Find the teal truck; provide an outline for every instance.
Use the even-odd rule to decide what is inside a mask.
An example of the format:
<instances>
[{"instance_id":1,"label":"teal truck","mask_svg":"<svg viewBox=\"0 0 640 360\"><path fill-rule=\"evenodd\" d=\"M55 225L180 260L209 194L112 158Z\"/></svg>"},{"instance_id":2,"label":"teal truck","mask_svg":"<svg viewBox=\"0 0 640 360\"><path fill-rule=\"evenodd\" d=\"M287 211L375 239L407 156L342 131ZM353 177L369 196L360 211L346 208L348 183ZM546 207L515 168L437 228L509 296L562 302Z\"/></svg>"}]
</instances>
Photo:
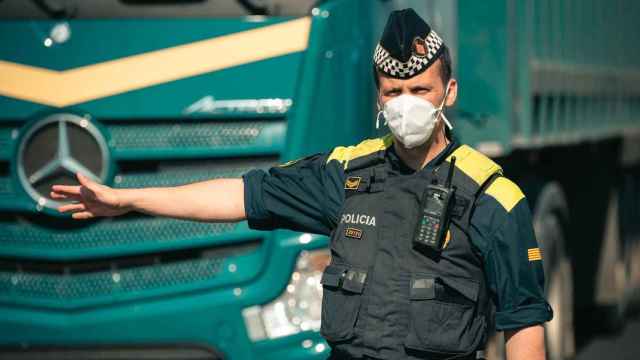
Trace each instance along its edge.
<instances>
[{"instance_id":1,"label":"teal truck","mask_svg":"<svg viewBox=\"0 0 640 360\"><path fill-rule=\"evenodd\" d=\"M327 357L328 347L319 335L321 288L317 283L328 258L327 237L287 231L255 232L242 223L200 223L136 215L77 223L54 211L59 204L48 196L51 183L74 183L75 171L117 188L168 186L221 177L237 177L253 168L263 168L383 133L375 128L375 93L372 77L372 51L390 10L411 6L431 23L450 46L460 87L458 105L450 111L456 137L496 159L528 195L545 263L549 299L556 316L547 326L548 357L564 360L574 354L574 329L604 319L618 325L640 284L640 54L638 46L640 3L631 0L421 1L345 0L0 0L0 358L25 359L149 358L158 359L319 359ZM574 317L575 311L589 310L590 319Z\"/></svg>"}]
</instances>

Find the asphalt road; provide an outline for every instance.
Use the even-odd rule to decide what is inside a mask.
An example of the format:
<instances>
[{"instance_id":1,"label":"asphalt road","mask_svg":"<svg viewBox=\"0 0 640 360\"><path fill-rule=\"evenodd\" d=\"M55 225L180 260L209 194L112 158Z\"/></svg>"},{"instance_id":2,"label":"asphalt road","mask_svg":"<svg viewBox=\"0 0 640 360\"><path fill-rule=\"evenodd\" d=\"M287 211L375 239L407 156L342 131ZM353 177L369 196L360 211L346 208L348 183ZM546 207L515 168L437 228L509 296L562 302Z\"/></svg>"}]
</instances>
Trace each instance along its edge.
<instances>
[{"instance_id":1,"label":"asphalt road","mask_svg":"<svg viewBox=\"0 0 640 360\"><path fill-rule=\"evenodd\" d=\"M640 316L635 316L627 322L621 330L616 333L598 334L589 339L584 341L578 349L576 360L636 360L640 359Z\"/></svg>"}]
</instances>

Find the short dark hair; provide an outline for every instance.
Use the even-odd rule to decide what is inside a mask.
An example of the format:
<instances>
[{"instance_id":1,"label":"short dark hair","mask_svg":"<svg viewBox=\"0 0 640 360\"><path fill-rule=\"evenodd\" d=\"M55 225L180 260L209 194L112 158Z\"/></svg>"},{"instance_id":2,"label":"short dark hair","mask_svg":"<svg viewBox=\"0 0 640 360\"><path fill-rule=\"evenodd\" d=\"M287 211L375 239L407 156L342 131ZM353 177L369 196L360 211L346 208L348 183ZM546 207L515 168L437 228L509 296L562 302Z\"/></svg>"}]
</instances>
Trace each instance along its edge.
<instances>
[{"instance_id":1,"label":"short dark hair","mask_svg":"<svg viewBox=\"0 0 640 360\"><path fill-rule=\"evenodd\" d=\"M452 62L450 53L448 47L444 44L436 60L436 61L440 60L440 76L445 86L448 83L452 76ZM374 63L373 68L374 81L377 89L379 89L380 83L379 78L380 74L377 68Z\"/></svg>"}]
</instances>

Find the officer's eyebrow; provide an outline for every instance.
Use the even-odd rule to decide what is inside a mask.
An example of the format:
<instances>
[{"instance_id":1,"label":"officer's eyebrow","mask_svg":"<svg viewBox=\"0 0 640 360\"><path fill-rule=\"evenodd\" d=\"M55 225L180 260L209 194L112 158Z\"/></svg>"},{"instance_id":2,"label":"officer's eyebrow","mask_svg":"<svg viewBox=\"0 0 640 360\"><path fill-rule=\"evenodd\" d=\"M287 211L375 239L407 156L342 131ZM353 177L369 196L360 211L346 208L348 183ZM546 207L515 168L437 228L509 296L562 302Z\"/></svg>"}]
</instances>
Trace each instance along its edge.
<instances>
[{"instance_id":1,"label":"officer's eyebrow","mask_svg":"<svg viewBox=\"0 0 640 360\"><path fill-rule=\"evenodd\" d=\"M417 84L417 85L410 86L410 90L413 92L415 92L423 90L431 91L433 88L433 86L421 84Z\"/></svg>"},{"instance_id":2,"label":"officer's eyebrow","mask_svg":"<svg viewBox=\"0 0 640 360\"><path fill-rule=\"evenodd\" d=\"M396 92L401 92L401 90L402 90L400 86L392 86L394 87L383 88L382 92L386 94Z\"/></svg>"}]
</instances>

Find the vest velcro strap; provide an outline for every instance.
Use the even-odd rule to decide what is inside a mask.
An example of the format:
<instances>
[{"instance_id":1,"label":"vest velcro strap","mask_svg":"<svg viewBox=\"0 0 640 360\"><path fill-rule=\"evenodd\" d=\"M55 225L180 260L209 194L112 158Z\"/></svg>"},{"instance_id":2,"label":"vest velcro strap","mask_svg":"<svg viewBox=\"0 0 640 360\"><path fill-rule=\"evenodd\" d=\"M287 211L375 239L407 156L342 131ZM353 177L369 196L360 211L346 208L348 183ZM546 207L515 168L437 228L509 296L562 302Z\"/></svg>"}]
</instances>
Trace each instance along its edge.
<instances>
[{"instance_id":1,"label":"vest velcro strap","mask_svg":"<svg viewBox=\"0 0 640 360\"><path fill-rule=\"evenodd\" d=\"M367 272L362 270L342 265L330 265L325 270L322 276L320 283L325 286L340 288L349 292L361 294L363 291L367 276Z\"/></svg>"},{"instance_id":2,"label":"vest velcro strap","mask_svg":"<svg viewBox=\"0 0 640 360\"><path fill-rule=\"evenodd\" d=\"M435 298L435 278L412 278L411 281L410 300L427 300Z\"/></svg>"},{"instance_id":3,"label":"vest velcro strap","mask_svg":"<svg viewBox=\"0 0 640 360\"><path fill-rule=\"evenodd\" d=\"M384 191L384 184L386 180L387 174L387 169L383 166L378 166L371 169L371 182L369 188L369 192L373 193L380 192Z\"/></svg>"},{"instance_id":4,"label":"vest velcro strap","mask_svg":"<svg viewBox=\"0 0 640 360\"><path fill-rule=\"evenodd\" d=\"M366 281L367 273L364 271L351 268L347 271L344 276L341 288L347 291L360 294L363 292L364 286Z\"/></svg>"},{"instance_id":5,"label":"vest velcro strap","mask_svg":"<svg viewBox=\"0 0 640 360\"><path fill-rule=\"evenodd\" d=\"M479 283L474 280L466 278L460 278L448 276L442 276L437 278L447 286L450 287L470 300L476 302L478 297L479 291Z\"/></svg>"},{"instance_id":6,"label":"vest velcro strap","mask_svg":"<svg viewBox=\"0 0 640 360\"><path fill-rule=\"evenodd\" d=\"M336 265L330 265L325 268L320 282L322 285L326 285L332 287L340 287L344 275L348 268L346 266Z\"/></svg>"},{"instance_id":7,"label":"vest velcro strap","mask_svg":"<svg viewBox=\"0 0 640 360\"><path fill-rule=\"evenodd\" d=\"M369 192L374 193L378 192L382 192L384 189L384 183L381 183L375 182L371 184L369 188Z\"/></svg>"},{"instance_id":8,"label":"vest velcro strap","mask_svg":"<svg viewBox=\"0 0 640 360\"><path fill-rule=\"evenodd\" d=\"M387 176L387 171L386 169L383 164L383 166L379 166L374 168L373 170L374 176L374 182L376 182L381 183L385 181Z\"/></svg>"}]
</instances>

